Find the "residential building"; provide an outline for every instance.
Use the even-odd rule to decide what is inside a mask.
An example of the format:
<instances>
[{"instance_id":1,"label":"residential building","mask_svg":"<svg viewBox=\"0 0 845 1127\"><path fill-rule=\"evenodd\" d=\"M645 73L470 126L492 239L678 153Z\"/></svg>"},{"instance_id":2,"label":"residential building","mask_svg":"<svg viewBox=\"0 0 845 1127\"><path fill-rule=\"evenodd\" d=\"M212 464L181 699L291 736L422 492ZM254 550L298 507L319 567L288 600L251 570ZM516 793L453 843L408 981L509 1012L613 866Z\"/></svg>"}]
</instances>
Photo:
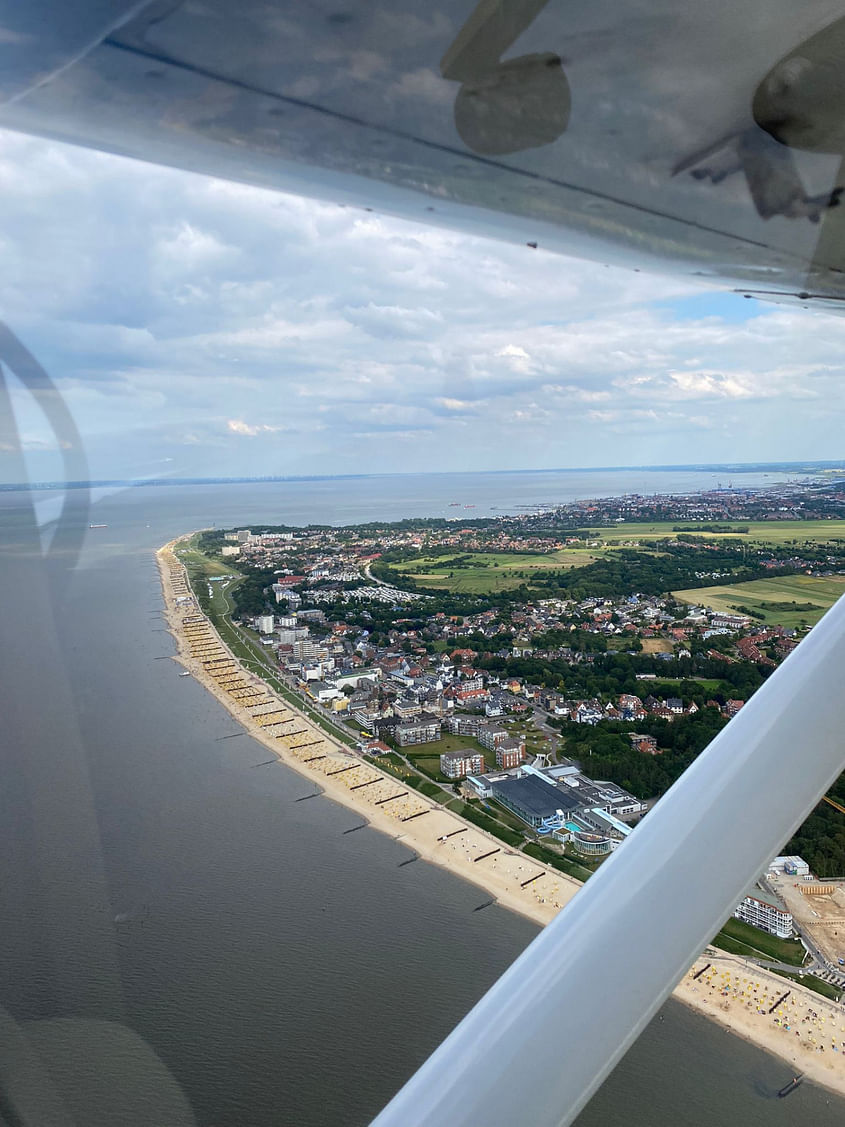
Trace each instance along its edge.
<instances>
[{"instance_id":1,"label":"residential building","mask_svg":"<svg viewBox=\"0 0 845 1127\"><path fill-rule=\"evenodd\" d=\"M309 627L297 627L295 628L281 628L278 632L278 637L281 645L293 645L294 642L309 637Z\"/></svg>"},{"instance_id":2,"label":"residential building","mask_svg":"<svg viewBox=\"0 0 845 1127\"><path fill-rule=\"evenodd\" d=\"M488 694L487 690L480 688L463 689L462 687L456 690L455 695L456 700L465 705L482 704L487 700Z\"/></svg>"},{"instance_id":3,"label":"residential building","mask_svg":"<svg viewBox=\"0 0 845 1127\"><path fill-rule=\"evenodd\" d=\"M793 934L793 918L781 899L758 884L752 886L734 912L734 917L780 938L789 939Z\"/></svg>"},{"instance_id":4,"label":"residential building","mask_svg":"<svg viewBox=\"0 0 845 1127\"><path fill-rule=\"evenodd\" d=\"M292 646L293 657L298 661L303 662L317 659L320 648L315 641L308 639L302 639L294 642Z\"/></svg>"},{"instance_id":5,"label":"residential building","mask_svg":"<svg viewBox=\"0 0 845 1127\"><path fill-rule=\"evenodd\" d=\"M645 734L632 732L627 734L633 748L647 754L655 755L658 754L657 741L655 737Z\"/></svg>"},{"instance_id":6,"label":"residential building","mask_svg":"<svg viewBox=\"0 0 845 1127\"><path fill-rule=\"evenodd\" d=\"M441 738L442 727L440 719L427 714L423 714L417 718L398 722L395 727L394 732L396 743L400 746L406 746L433 742Z\"/></svg>"},{"instance_id":7,"label":"residential building","mask_svg":"<svg viewBox=\"0 0 845 1127\"><path fill-rule=\"evenodd\" d=\"M448 717L447 724L450 733L466 736L476 737L480 727L483 722L479 715L470 715L459 713L455 713Z\"/></svg>"},{"instance_id":8,"label":"residential building","mask_svg":"<svg viewBox=\"0 0 845 1127\"><path fill-rule=\"evenodd\" d=\"M408 697L404 697L396 700L393 705L393 711L395 716L401 720L411 719L420 716L422 712L422 708L419 702Z\"/></svg>"},{"instance_id":9,"label":"residential building","mask_svg":"<svg viewBox=\"0 0 845 1127\"><path fill-rule=\"evenodd\" d=\"M462 750L454 752L445 753L440 756L440 770L443 775L453 779L471 775L478 774L484 770L484 759L482 753L469 750Z\"/></svg>"},{"instance_id":10,"label":"residential building","mask_svg":"<svg viewBox=\"0 0 845 1127\"><path fill-rule=\"evenodd\" d=\"M710 622L712 626L718 628L725 628L731 630L737 630L747 628L750 624L750 618L745 615L732 615L724 613L716 613L711 616Z\"/></svg>"},{"instance_id":11,"label":"residential building","mask_svg":"<svg viewBox=\"0 0 845 1127\"><path fill-rule=\"evenodd\" d=\"M523 761L525 757L525 745L518 739L513 738L503 741L495 747L495 751L497 767L504 770L518 767Z\"/></svg>"},{"instance_id":12,"label":"residential building","mask_svg":"<svg viewBox=\"0 0 845 1127\"><path fill-rule=\"evenodd\" d=\"M494 723L487 723L479 724L477 731L477 737L480 743L486 748L493 750L497 745L510 738L510 734L507 728L500 724Z\"/></svg>"},{"instance_id":13,"label":"residential building","mask_svg":"<svg viewBox=\"0 0 845 1127\"><path fill-rule=\"evenodd\" d=\"M474 675L466 676L461 683L460 690L463 692L469 692L483 689L483 677L480 673Z\"/></svg>"}]
</instances>

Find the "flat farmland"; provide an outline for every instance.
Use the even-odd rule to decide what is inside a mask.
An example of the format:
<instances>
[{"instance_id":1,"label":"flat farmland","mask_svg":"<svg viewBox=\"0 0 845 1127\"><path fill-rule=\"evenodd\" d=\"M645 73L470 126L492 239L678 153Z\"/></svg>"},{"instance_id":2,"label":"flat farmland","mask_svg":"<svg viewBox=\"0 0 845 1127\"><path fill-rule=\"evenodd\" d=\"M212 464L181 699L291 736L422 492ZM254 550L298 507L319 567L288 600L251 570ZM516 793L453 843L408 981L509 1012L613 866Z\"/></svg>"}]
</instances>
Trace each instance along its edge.
<instances>
[{"instance_id":1,"label":"flat farmland","mask_svg":"<svg viewBox=\"0 0 845 1127\"><path fill-rule=\"evenodd\" d=\"M790 628L797 627L804 623L814 625L845 591L845 576L821 577L795 575L728 585L718 585L672 592L678 599L691 604L710 607L719 612L736 613L739 607L745 607L761 615L760 621L767 624L777 624Z\"/></svg>"},{"instance_id":2,"label":"flat farmland","mask_svg":"<svg viewBox=\"0 0 845 1127\"><path fill-rule=\"evenodd\" d=\"M425 556L396 568L397 575L407 576L421 586L467 594L488 594L516 587L523 583L529 584L534 576L543 571L554 571L587 565L595 561L602 554L588 549L574 548L545 553L459 552L445 557Z\"/></svg>"},{"instance_id":3,"label":"flat farmland","mask_svg":"<svg viewBox=\"0 0 845 1127\"><path fill-rule=\"evenodd\" d=\"M721 539L739 538L743 541L780 546L795 542L799 544L807 542L820 543L830 540L845 539L845 520L775 521L726 521L717 523L737 527L748 527L748 532L715 532L695 529L695 522L677 521L642 523L624 523L610 529L595 529L595 537L608 546L624 546L625 542L646 541L676 537L675 526L691 529L689 534L713 541Z\"/></svg>"}]
</instances>

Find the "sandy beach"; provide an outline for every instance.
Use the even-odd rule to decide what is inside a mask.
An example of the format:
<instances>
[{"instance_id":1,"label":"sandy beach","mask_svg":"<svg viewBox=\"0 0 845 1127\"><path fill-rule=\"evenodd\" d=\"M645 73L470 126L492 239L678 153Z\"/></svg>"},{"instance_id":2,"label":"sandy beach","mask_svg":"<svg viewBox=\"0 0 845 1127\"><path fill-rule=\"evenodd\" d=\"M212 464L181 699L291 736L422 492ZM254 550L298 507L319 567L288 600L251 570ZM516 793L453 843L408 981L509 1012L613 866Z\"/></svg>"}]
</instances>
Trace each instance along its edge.
<instances>
[{"instance_id":1,"label":"sandy beach","mask_svg":"<svg viewBox=\"0 0 845 1127\"><path fill-rule=\"evenodd\" d=\"M236 660L199 607L188 584L185 570L174 550L189 534L165 544L157 553L167 623L179 646L175 659L205 687L249 733L282 762L313 781L329 798L357 812L374 828L401 841L423 859L437 864L480 887L500 904L544 927L577 892L581 883L514 850L457 815L437 805L330 736ZM703 955L673 992L676 998L746 1039L788 1061L793 1068L845 1097L845 1008L803 987L732 956L721 953ZM789 990L789 997L770 1015L767 1009ZM694 978L707 963L708 970Z\"/></svg>"},{"instance_id":2,"label":"sandy beach","mask_svg":"<svg viewBox=\"0 0 845 1127\"><path fill-rule=\"evenodd\" d=\"M726 954L710 951L699 958L673 993L676 997L735 1033L790 1062L796 1074L803 1073L810 1079L845 1096L845 1008L785 978Z\"/></svg>"}]
</instances>

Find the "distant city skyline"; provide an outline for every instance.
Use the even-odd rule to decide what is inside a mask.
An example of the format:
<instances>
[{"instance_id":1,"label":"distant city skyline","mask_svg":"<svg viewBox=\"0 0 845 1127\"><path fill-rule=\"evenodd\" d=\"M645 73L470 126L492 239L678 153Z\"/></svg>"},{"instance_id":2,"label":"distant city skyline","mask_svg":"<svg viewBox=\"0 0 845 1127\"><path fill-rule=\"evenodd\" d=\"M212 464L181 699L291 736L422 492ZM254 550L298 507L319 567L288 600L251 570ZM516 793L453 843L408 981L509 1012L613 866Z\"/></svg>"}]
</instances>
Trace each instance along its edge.
<instances>
[{"instance_id":1,"label":"distant city skyline","mask_svg":"<svg viewBox=\"0 0 845 1127\"><path fill-rule=\"evenodd\" d=\"M626 270L211 179L8 133L0 133L0 174L4 203L0 231L6 267L0 285L3 318L49 372L82 433L90 478L305 476L366 473L655 466L839 459L845 414L841 393L845 321L800 307L768 306L680 279ZM63 477L54 437L37 407L12 378L11 392L32 481ZM0 482L20 479L8 444L0 447Z\"/></svg>"}]
</instances>

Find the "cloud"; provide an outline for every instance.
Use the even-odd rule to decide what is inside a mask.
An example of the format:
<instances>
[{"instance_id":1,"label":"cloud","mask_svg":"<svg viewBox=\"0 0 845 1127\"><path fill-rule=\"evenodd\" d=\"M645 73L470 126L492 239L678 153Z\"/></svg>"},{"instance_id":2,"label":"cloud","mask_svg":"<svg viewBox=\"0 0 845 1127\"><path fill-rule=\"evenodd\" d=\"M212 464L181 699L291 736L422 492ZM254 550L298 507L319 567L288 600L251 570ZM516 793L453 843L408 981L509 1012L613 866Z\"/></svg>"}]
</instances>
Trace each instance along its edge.
<instances>
[{"instance_id":1,"label":"cloud","mask_svg":"<svg viewBox=\"0 0 845 1127\"><path fill-rule=\"evenodd\" d=\"M228 419L226 425L229 432L242 436L253 437L264 434L271 433L278 433L284 429L283 427L264 424L250 424L240 419Z\"/></svg>"},{"instance_id":2,"label":"cloud","mask_svg":"<svg viewBox=\"0 0 845 1127\"><path fill-rule=\"evenodd\" d=\"M475 411L474 405L464 400L448 397L439 397L435 399L436 405L449 412L462 413L469 411Z\"/></svg>"},{"instance_id":3,"label":"cloud","mask_svg":"<svg viewBox=\"0 0 845 1127\"><path fill-rule=\"evenodd\" d=\"M200 177L12 134L0 134L0 184L2 188L0 301L7 321L53 376L85 438L93 476L124 476L167 458L173 473L316 473L674 462L840 456L845 414L841 399L845 320L748 300L717 296L686 281L611 268L378 215ZM438 76L412 70L391 94L397 100L440 98ZM353 85L375 63L356 50L343 65ZM420 16L420 34L438 39L436 19ZM319 64L327 82L339 61ZM27 394L13 387L16 410Z\"/></svg>"}]
</instances>

